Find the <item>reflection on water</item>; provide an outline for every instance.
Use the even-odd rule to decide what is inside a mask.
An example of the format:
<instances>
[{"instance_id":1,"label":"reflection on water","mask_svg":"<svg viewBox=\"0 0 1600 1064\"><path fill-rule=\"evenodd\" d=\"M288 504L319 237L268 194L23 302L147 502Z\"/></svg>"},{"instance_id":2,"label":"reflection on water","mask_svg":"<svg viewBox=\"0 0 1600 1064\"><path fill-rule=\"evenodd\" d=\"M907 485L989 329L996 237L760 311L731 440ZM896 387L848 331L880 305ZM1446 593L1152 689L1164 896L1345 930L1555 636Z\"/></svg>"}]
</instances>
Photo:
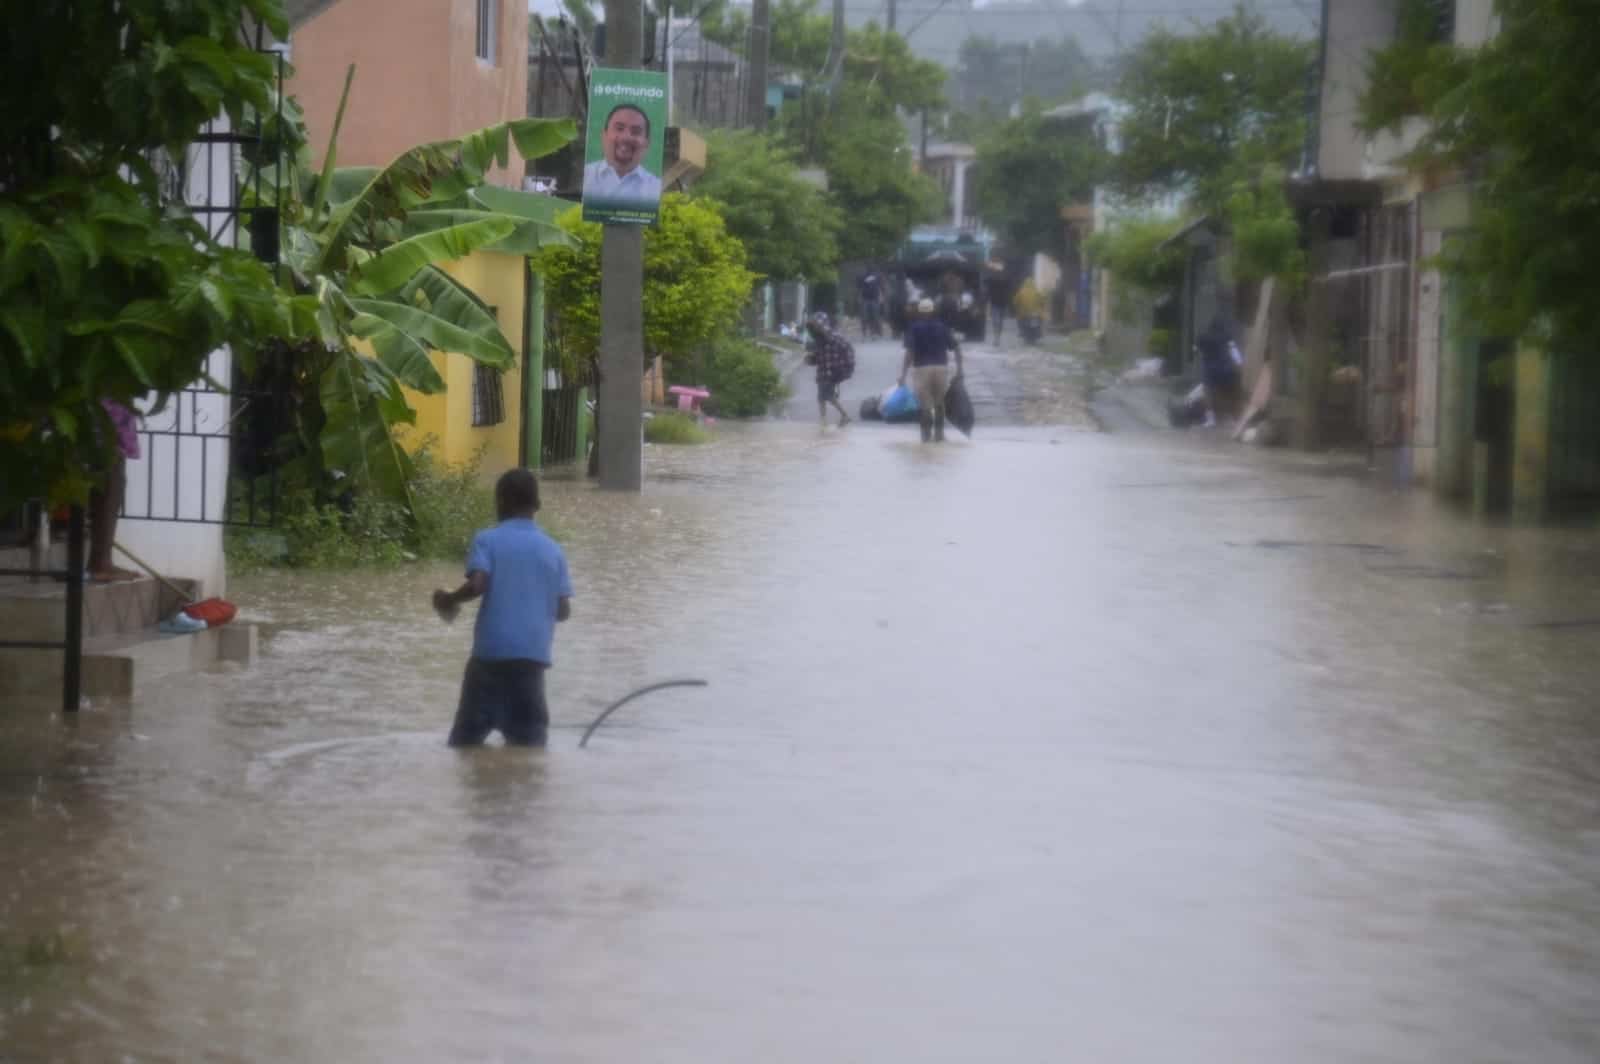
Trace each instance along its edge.
<instances>
[{"instance_id":1,"label":"reflection on water","mask_svg":"<svg viewBox=\"0 0 1600 1064\"><path fill-rule=\"evenodd\" d=\"M458 576L451 564L360 574L270 574L230 589L267 637L259 667L178 678L65 722L41 705L0 712L0 939L61 934L71 957L48 971L0 969L0 1052L25 1059L1023 1060L1591 1061L1600 1055L1599 629L1552 624L1600 616L1593 545L1572 533L1473 529L1419 499L1219 453L1023 429L937 450L916 445L913 427L727 426L711 448L650 452L651 478L642 497L600 495L581 482L548 480L545 505L567 538L578 597L548 681L555 727L549 751L444 748L471 624L440 625L426 594ZM662 692L625 707L579 752L579 732L607 703L646 681L704 675L710 688Z\"/></svg>"}]
</instances>

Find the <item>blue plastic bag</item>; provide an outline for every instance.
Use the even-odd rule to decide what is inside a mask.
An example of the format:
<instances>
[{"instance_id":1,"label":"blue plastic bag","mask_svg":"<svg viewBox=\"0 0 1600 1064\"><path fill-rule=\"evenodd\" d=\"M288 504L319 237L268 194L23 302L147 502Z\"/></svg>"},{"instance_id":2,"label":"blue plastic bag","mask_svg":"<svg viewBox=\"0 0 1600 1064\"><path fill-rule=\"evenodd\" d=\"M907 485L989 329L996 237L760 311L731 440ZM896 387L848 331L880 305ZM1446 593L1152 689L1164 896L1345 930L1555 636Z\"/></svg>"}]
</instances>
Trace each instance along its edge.
<instances>
[{"instance_id":1,"label":"blue plastic bag","mask_svg":"<svg viewBox=\"0 0 1600 1064\"><path fill-rule=\"evenodd\" d=\"M914 393L906 386L900 384L887 393L881 403L880 409L885 420L894 420L912 418L919 414L919 405Z\"/></svg>"}]
</instances>

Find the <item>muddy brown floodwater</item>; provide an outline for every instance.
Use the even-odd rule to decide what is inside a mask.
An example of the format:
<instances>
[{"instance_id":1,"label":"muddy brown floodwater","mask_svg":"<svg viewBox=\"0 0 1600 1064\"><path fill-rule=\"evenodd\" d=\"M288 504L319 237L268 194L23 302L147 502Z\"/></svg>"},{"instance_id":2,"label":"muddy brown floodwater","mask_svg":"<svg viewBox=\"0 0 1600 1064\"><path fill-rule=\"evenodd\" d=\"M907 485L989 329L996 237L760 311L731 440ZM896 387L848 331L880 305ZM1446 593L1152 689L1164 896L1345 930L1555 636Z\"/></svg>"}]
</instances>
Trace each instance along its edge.
<instances>
[{"instance_id":1,"label":"muddy brown floodwater","mask_svg":"<svg viewBox=\"0 0 1600 1064\"><path fill-rule=\"evenodd\" d=\"M981 427L976 442L921 448L912 427L857 425L840 432L798 422L725 427L710 447L651 453L642 497L602 496L580 482L547 482L546 511L566 537L579 598L557 641L551 749L453 752L443 746L471 626L439 624L426 593L458 575L449 564L347 574L279 573L235 581L229 593L264 630L259 666L173 679L65 721L46 705L6 705L0 730L0 1060L796 1061L1591 1062L1600 1058L1600 589L1593 535L1475 527L1415 494L1392 494L1317 467L1160 437L1122 439L1067 429ZM578 751L580 729L608 702L642 683L685 675L711 683L630 704Z\"/></svg>"}]
</instances>

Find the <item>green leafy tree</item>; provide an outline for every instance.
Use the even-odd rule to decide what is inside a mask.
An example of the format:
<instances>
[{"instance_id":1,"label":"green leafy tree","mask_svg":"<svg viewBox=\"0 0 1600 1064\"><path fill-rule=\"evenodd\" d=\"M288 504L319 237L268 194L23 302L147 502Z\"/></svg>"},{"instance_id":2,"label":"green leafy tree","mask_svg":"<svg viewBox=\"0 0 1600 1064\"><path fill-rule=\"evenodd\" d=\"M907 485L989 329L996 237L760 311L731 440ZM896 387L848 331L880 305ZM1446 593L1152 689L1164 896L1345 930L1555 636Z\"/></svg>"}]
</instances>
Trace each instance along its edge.
<instances>
[{"instance_id":1,"label":"green leafy tree","mask_svg":"<svg viewBox=\"0 0 1600 1064\"><path fill-rule=\"evenodd\" d=\"M744 246L728 231L715 204L672 192L662 198L659 224L647 232L644 251L644 358L662 355L670 366L682 369L698 349L733 326L747 302L756 277L747 267ZM539 266L545 276L553 337L565 372L577 375L598 356L600 329L600 258L603 226L581 220L581 211L574 207L560 217L560 224L575 240L571 246L546 248L539 257Z\"/></svg>"},{"instance_id":2,"label":"green leafy tree","mask_svg":"<svg viewBox=\"0 0 1600 1064\"><path fill-rule=\"evenodd\" d=\"M1600 301L1595 300L1592 251L1600 234L1600 147L1586 119L1600 93L1600 69L1592 49L1595 9L1579 0L1502 0L1495 5L1500 27L1495 37L1477 49L1461 49L1439 40L1426 8L1410 2L1402 8L1401 33L1392 47L1373 56L1371 86L1363 102L1363 122L1374 131L1417 113L1430 120L1430 128L1412 162L1419 168L1459 172L1472 181L1472 227L1448 244L1444 262L1465 284L1469 311L1487 332L1512 337L1525 336L1564 350L1585 350L1600 333Z\"/></svg>"},{"instance_id":3,"label":"green leafy tree","mask_svg":"<svg viewBox=\"0 0 1600 1064\"><path fill-rule=\"evenodd\" d=\"M706 175L695 185L695 196L716 200L729 232L743 242L752 270L772 280L819 279L832 273L839 259L838 236L842 226L839 213L821 189L802 176L791 152L773 142L771 137L750 131L713 130L707 134L708 164Z\"/></svg>"},{"instance_id":4,"label":"green leafy tree","mask_svg":"<svg viewBox=\"0 0 1600 1064\"><path fill-rule=\"evenodd\" d=\"M1241 7L1203 33L1184 37L1160 30L1145 39L1126 59L1117 92L1129 109L1120 126L1121 143L1110 172L1122 192L1136 201L1176 192L1187 196L1193 210L1226 219L1235 237L1235 277L1245 281L1275 274L1294 279L1304 271L1295 218L1283 182L1306 148L1307 94L1314 57L1311 44L1272 32L1260 16Z\"/></svg>"},{"instance_id":5,"label":"green leafy tree","mask_svg":"<svg viewBox=\"0 0 1600 1064\"><path fill-rule=\"evenodd\" d=\"M889 256L915 225L937 218L943 206L943 195L935 181L915 170L913 153L902 122L893 113L864 101L847 99L840 102L826 131L821 152L829 179L829 197L846 222L840 237L840 256L849 261Z\"/></svg>"},{"instance_id":6,"label":"green leafy tree","mask_svg":"<svg viewBox=\"0 0 1600 1064\"><path fill-rule=\"evenodd\" d=\"M524 158L537 158L562 147L576 135L571 120L521 119L410 149L384 167L337 167L337 142L345 106L342 98L320 172L311 168L297 109L285 106L297 151L286 160L265 160L264 186L282 183L289 194L281 205L283 278L294 312L290 329L271 346L266 372L289 373L302 384L296 414L297 451L307 463L306 478L315 493L328 490L335 471L364 491L410 507L411 463L394 438L394 426L415 421L403 389L433 394L445 387L430 358L433 352L458 353L498 368L510 367L515 355L492 313L479 298L438 265L483 249L527 256L569 239L553 222L559 200L484 186L488 168L507 163L513 150ZM370 346L372 358L361 353L358 341Z\"/></svg>"},{"instance_id":7,"label":"green leafy tree","mask_svg":"<svg viewBox=\"0 0 1600 1064\"><path fill-rule=\"evenodd\" d=\"M221 245L164 192L158 162L180 157L210 119L226 114L238 127L251 107L266 108L272 94L272 61L245 44L245 32L256 23L287 31L277 0L124 0L115 4L26 3L8 8L5 59L0 65L0 373L0 511L32 496L83 499L116 445L101 399L130 403L153 392L161 403L200 377L209 353L229 341L243 347L287 324L287 311L266 270L249 253Z\"/></svg>"},{"instance_id":8,"label":"green leafy tree","mask_svg":"<svg viewBox=\"0 0 1600 1064\"><path fill-rule=\"evenodd\" d=\"M1088 130L1048 120L1035 105L1017 118L1003 123L979 141L972 179L977 212L1019 252L1045 252L1059 257L1064 252L1065 234L1060 212L1063 205L1089 197L1104 168L1104 153Z\"/></svg>"},{"instance_id":9,"label":"green leafy tree","mask_svg":"<svg viewBox=\"0 0 1600 1064\"><path fill-rule=\"evenodd\" d=\"M1127 318L1134 311L1129 298L1135 291L1150 295L1173 291L1182 282L1186 257L1182 248L1165 244L1183 224L1176 218L1133 215L1121 218L1089 238L1087 249L1092 259L1117 277L1118 312Z\"/></svg>"},{"instance_id":10,"label":"green leafy tree","mask_svg":"<svg viewBox=\"0 0 1600 1064\"><path fill-rule=\"evenodd\" d=\"M937 63L916 57L902 36L871 23L848 32L843 55L831 56L831 17L822 13L817 0L781 0L772 7L770 56L774 67L799 81L798 90L787 100L776 124L777 137L805 164L823 167L829 179L828 197L846 221L840 240L840 255L846 259L876 258L889 254L913 226L937 216L941 200L936 184L916 172L901 112L927 113L937 117L945 108L946 71ZM744 11L734 9L708 32L738 52L744 50L749 26ZM831 91L835 67L838 79L837 91Z\"/></svg>"},{"instance_id":11,"label":"green leafy tree","mask_svg":"<svg viewBox=\"0 0 1600 1064\"><path fill-rule=\"evenodd\" d=\"M1241 8L1203 33L1184 37L1162 30L1148 36L1127 58L1117 92L1129 108L1120 125L1121 144L1112 175L1130 197L1145 198L1173 192L1186 193L1202 211L1223 211L1242 181L1249 181L1267 164L1292 169L1306 146L1308 86L1314 57L1311 44L1271 32L1260 16Z\"/></svg>"}]
</instances>

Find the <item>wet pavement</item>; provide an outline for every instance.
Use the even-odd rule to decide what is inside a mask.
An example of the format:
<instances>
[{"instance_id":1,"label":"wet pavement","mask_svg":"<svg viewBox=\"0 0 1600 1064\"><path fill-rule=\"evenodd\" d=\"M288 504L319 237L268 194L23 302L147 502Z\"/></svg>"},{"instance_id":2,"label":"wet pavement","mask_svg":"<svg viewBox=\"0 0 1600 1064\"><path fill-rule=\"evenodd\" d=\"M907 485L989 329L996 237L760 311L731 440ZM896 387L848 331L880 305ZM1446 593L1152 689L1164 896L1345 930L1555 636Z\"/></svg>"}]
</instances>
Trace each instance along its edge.
<instances>
[{"instance_id":1,"label":"wet pavement","mask_svg":"<svg viewBox=\"0 0 1600 1064\"><path fill-rule=\"evenodd\" d=\"M967 386L980 426L1050 425L1085 428L1096 425L1087 404L1089 369L1081 359L1027 345L1014 336L1007 336L999 343L967 343L963 351ZM894 386L902 368L904 348L893 340L858 340L851 336L857 355L856 373L840 387L841 401L852 418L857 417L862 399L879 394ZM813 367L799 366L789 379L791 395L783 411L791 419L817 419L816 391ZM891 428L898 433L918 431L913 426ZM837 413L830 408L829 419L837 421Z\"/></svg>"},{"instance_id":2,"label":"wet pavement","mask_svg":"<svg viewBox=\"0 0 1600 1064\"><path fill-rule=\"evenodd\" d=\"M1111 437L1074 427L981 424L976 440L924 448L910 425L817 429L801 393L803 419L723 427L709 447L650 449L643 496L607 497L578 482L547 481L547 516L566 538L579 596L549 681L556 727L548 752L443 748L470 628L433 619L426 593L457 575L448 565L343 575L288 573L237 581L229 592L264 629L258 668L179 678L66 722L39 705L0 712L0 939L44 960L0 967L0 1060L1049 1061L1593 1061L1600 1056L1600 589L1593 534L1475 527L1417 494L1386 493L1323 464L1171 435ZM634 702L577 750L580 729L611 700L645 682L686 675L712 684ZM1012 387L995 359L989 393Z\"/></svg>"}]
</instances>

